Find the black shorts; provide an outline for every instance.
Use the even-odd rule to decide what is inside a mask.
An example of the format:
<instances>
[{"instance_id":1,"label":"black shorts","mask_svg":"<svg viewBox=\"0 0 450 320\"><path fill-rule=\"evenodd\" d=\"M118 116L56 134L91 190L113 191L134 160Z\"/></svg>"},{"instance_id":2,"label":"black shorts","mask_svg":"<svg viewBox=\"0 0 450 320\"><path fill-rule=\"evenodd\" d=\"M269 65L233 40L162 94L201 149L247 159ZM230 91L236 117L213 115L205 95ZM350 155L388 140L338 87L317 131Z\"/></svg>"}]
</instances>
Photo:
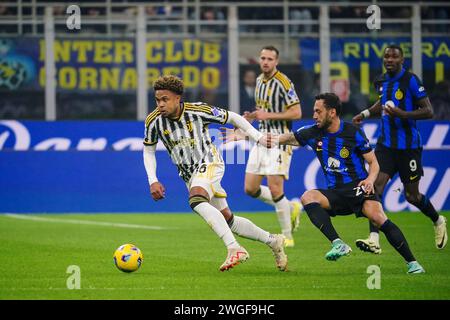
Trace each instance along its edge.
<instances>
[{"instance_id":1,"label":"black shorts","mask_svg":"<svg viewBox=\"0 0 450 320\"><path fill-rule=\"evenodd\" d=\"M389 148L377 143L375 152L380 168L380 172L387 173L392 180L397 171L403 184L418 182L423 175L422 158L422 148L401 150Z\"/></svg>"},{"instance_id":2,"label":"black shorts","mask_svg":"<svg viewBox=\"0 0 450 320\"><path fill-rule=\"evenodd\" d=\"M379 197L375 194L367 194L359 187L357 187L357 184L349 184L333 189L318 189L328 200L330 204L331 209L327 211L330 216L343 215L349 215L353 213L358 217L366 216L362 212L363 205L364 201L368 200L372 200L380 202Z\"/></svg>"}]
</instances>

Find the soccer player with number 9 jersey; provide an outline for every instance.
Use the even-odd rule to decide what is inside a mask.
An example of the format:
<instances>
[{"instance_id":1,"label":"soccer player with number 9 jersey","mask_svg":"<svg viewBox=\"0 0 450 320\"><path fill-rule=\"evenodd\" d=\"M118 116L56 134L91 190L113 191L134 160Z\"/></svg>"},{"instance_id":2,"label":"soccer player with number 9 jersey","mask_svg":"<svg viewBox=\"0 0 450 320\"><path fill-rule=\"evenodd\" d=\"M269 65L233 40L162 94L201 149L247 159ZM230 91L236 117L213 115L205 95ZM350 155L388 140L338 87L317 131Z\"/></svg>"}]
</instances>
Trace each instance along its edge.
<instances>
[{"instance_id":1,"label":"soccer player with number 9 jersey","mask_svg":"<svg viewBox=\"0 0 450 320\"><path fill-rule=\"evenodd\" d=\"M444 249L448 238L445 217L438 214L433 205L427 197L419 192L419 185L420 179L423 175L422 158L422 143L420 134L416 125L416 120L430 119L433 115L432 107L426 91L419 78L413 73L403 68L404 58L402 48L396 45L389 45L384 52L383 62L386 72L374 82L379 95L379 100L371 107L352 118L355 124L360 124L364 118L381 113L381 131L376 148L376 156L380 165L380 172L375 183L375 189L381 199L386 185L398 172L403 185L406 200L417 208L433 222L435 233L435 244L438 249ZM361 250L378 254L382 252L379 243L378 229L370 223L370 234L368 239L357 239L356 244Z\"/></svg>"}]
</instances>

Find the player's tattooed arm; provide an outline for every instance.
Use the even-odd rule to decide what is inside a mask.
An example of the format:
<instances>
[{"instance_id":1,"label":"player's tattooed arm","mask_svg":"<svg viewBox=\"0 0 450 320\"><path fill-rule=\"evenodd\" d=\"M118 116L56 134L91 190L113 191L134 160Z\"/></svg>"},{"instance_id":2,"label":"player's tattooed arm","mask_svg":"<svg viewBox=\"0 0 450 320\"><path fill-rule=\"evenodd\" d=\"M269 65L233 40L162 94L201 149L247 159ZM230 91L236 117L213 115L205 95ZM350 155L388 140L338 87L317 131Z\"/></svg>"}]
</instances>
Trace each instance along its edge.
<instances>
[{"instance_id":1,"label":"player's tattooed arm","mask_svg":"<svg viewBox=\"0 0 450 320\"><path fill-rule=\"evenodd\" d=\"M289 145L298 146L300 145L296 138L295 139L294 133L290 132L290 133L281 134L281 135L268 134L267 137L268 145L272 146L279 145Z\"/></svg>"}]
</instances>

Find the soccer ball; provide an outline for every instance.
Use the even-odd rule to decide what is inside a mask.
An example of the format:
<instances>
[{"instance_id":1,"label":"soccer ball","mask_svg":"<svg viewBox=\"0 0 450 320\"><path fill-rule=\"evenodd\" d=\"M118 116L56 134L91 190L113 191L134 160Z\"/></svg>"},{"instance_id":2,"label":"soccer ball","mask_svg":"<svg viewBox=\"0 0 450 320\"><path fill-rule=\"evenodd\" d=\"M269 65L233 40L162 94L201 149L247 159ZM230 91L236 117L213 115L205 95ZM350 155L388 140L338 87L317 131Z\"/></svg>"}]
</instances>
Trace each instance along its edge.
<instances>
[{"instance_id":1,"label":"soccer ball","mask_svg":"<svg viewBox=\"0 0 450 320\"><path fill-rule=\"evenodd\" d=\"M128 273L133 272L139 269L142 263L143 259L143 255L140 249L135 246L136 245L130 244L124 244L119 247L114 253L113 257L116 267L120 270Z\"/></svg>"}]
</instances>

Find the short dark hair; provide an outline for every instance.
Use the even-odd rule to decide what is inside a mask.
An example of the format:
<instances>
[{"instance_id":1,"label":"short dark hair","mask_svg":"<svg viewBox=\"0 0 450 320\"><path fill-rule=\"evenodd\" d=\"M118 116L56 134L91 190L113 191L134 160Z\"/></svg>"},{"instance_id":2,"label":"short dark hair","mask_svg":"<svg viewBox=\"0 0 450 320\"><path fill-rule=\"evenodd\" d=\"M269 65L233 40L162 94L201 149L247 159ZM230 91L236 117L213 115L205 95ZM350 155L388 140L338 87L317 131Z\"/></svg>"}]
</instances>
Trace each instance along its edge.
<instances>
[{"instance_id":1,"label":"short dark hair","mask_svg":"<svg viewBox=\"0 0 450 320\"><path fill-rule=\"evenodd\" d=\"M404 54L402 49L399 45L395 44L390 44L385 48L385 52L388 49L394 49L399 50L400 53L403 58Z\"/></svg>"},{"instance_id":2,"label":"short dark hair","mask_svg":"<svg viewBox=\"0 0 450 320\"><path fill-rule=\"evenodd\" d=\"M268 50L276 52L276 53L277 59L279 55L279 51L275 46L271 45L268 45L270 46L264 46L260 51L264 50Z\"/></svg>"},{"instance_id":3,"label":"short dark hair","mask_svg":"<svg viewBox=\"0 0 450 320\"><path fill-rule=\"evenodd\" d=\"M338 96L334 93L322 93L315 96L315 100L324 100L324 105L327 110L334 108L336 111L336 115L340 115L342 107L341 101L340 100Z\"/></svg>"},{"instance_id":4,"label":"short dark hair","mask_svg":"<svg viewBox=\"0 0 450 320\"><path fill-rule=\"evenodd\" d=\"M155 92L158 90L168 90L176 94L181 95L183 94L184 90L184 86L183 81L179 78L173 75L165 75L160 77L154 82L153 87Z\"/></svg>"}]
</instances>

